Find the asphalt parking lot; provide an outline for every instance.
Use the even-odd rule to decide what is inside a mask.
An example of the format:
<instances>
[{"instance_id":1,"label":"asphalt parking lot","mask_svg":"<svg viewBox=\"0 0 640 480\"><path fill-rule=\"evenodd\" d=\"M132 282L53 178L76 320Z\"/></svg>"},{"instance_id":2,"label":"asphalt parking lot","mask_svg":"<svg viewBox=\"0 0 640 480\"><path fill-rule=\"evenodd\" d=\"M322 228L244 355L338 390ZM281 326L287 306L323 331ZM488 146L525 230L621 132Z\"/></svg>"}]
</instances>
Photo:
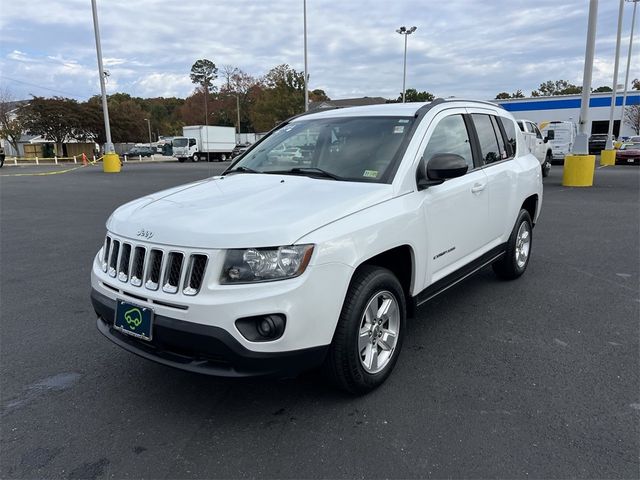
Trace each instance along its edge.
<instances>
[{"instance_id":1,"label":"asphalt parking lot","mask_svg":"<svg viewBox=\"0 0 640 480\"><path fill-rule=\"evenodd\" d=\"M0 429L0 478L615 478L638 478L640 426L639 324L640 312L640 169L632 166L598 168L594 188L575 189L561 186L562 167L554 166L545 184L542 215L535 230L532 258L526 275L514 282L498 282L489 267L417 310L394 373L380 389L360 399L332 390L313 372L291 380L222 380L170 369L139 358L109 343L97 330L89 297L91 261L103 241L105 220L116 206L144 194L220 172L225 164L127 164L120 175L103 174L99 167L86 167L62 174L30 176L24 173L59 171L62 167L16 167L0 169Z\"/></svg>"}]
</instances>

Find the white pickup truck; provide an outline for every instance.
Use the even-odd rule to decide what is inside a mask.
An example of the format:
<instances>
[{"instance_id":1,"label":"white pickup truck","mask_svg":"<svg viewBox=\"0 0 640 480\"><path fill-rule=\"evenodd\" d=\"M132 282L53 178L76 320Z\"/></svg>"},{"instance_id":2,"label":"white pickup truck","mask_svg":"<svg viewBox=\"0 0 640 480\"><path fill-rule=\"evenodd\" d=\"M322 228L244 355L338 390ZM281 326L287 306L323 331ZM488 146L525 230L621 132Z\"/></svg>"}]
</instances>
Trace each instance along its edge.
<instances>
[{"instance_id":1,"label":"white pickup truck","mask_svg":"<svg viewBox=\"0 0 640 480\"><path fill-rule=\"evenodd\" d=\"M288 375L320 366L339 387L354 393L364 393L382 384L394 368L408 331L406 322L415 308L488 264L502 279L515 279L524 273L531 258L533 228L540 213L543 192L540 164L527 147L512 115L494 103L440 98L430 103L389 104L331 110L294 117L257 142L221 175L140 198L117 209L107 221L105 243L94 258L91 276L92 296L99 331L116 344L147 359L189 371L223 376ZM291 144L305 154L292 156L272 155Z\"/></svg>"},{"instance_id":2,"label":"white pickup truck","mask_svg":"<svg viewBox=\"0 0 640 480\"><path fill-rule=\"evenodd\" d=\"M547 177L548 176L553 158L552 148L548 138L542 135L541 131L535 123L531 121L523 119L518 119L517 123L524 136L526 145L534 156L537 158L540 163L543 177Z\"/></svg>"}]
</instances>

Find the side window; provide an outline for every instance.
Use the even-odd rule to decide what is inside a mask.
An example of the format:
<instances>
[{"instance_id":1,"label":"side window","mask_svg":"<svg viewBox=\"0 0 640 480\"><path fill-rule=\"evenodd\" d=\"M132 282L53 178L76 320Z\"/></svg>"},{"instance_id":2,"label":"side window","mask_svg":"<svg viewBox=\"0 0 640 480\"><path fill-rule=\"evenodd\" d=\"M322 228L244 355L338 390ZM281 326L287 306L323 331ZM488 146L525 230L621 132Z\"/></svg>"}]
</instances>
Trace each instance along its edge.
<instances>
[{"instance_id":1,"label":"side window","mask_svg":"<svg viewBox=\"0 0 640 480\"><path fill-rule=\"evenodd\" d=\"M523 122L519 121L517 122L518 126L522 132L526 132L525 128L524 127Z\"/></svg>"},{"instance_id":2,"label":"side window","mask_svg":"<svg viewBox=\"0 0 640 480\"><path fill-rule=\"evenodd\" d=\"M190 138L189 141L189 147L196 145L196 140L194 138Z\"/></svg>"},{"instance_id":3,"label":"side window","mask_svg":"<svg viewBox=\"0 0 640 480\"><path fill-rule=\"evenodd\" d=\"M513 121L507 118L502 118L498 120L501 121L507 141L507 152L509 157L515 156L516 150L516 130Z\"/></svg>"},{"instance_id":4,"label":"side window","mask_svg":"<svg viewBox=\"0 0 640 480\"><path fill-rule=\"evenodd\" d=\"M505 142L498 124L498 119L494 116L490 116L491 121L496 135L499 147L500 158L505 159L510 156L505 145Z\"/></svg>"},{"instance_id":5,"label":"side window","mask_svg":"<svg viewBox=\"0 0 640 480\"><path fill-rule=\"evenodd\" d=\"M438 123L432 133L429 141L425 149L423 156L427 161L435 155L441 153L446 153L457 154L464 158L469 166L469 170L474 169L473 159L469 135L462 115L459 114L446 117Z\"/></svg>"},{"instance_id":6,"label":"side window","mask_svg":"<svg viewBox=\"0 0 640 480\"><path fill-rule=\"evenodd\" d=\"M485 114L472 114L472 116L480 145L482 161L486 165L501 160L501 154L496 135L490 116Z\"/></svg>"}]
</instances>

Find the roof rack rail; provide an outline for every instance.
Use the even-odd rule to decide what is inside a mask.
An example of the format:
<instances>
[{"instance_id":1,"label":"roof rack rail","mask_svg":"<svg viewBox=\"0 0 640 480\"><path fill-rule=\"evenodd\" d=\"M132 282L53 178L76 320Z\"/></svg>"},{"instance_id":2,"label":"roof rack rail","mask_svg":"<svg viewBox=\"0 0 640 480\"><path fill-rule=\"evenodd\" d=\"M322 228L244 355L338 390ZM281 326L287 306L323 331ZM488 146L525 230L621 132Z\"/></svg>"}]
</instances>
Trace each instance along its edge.
<instances>
[{"instance_id":1,"label":"roof rack rail","mask_svg":"<svg viewBox=\"0 0 640 480\"><path fill-rule=\"evenodd\" d=\"M489 101L483 100L473 99L458 97L450 97L443 99L439 99L437 100L442 100L445 102L454 102L458 101L467 102L471 102L480 103L503 109L504 109L504 107L497 103L496 103Z\"/></svg>"}]
</instances>

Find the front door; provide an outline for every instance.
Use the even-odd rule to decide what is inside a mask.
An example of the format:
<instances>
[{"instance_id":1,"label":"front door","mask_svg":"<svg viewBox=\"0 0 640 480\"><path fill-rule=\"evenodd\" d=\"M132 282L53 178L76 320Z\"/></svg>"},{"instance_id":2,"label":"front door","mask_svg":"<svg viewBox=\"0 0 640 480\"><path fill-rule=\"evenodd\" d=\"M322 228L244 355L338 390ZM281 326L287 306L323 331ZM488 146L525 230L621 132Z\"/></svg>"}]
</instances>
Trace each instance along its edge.
<instances>
[{"instance_id":1,"label":"front door","mask_svg":"<svg viewBox=\"0 0 640 480\"><path fill-rule=\"evenodd\" d=\"M426 283L430 284L453 272L473 259L491 239L487 228L488 216L488 203L487 178L485 172L474 165L469 132L467 124L470 120L463 115L464 110L448 110L435 118L425 137L423 156L427 161L435 155L442 153L452 153L462 156L467 162L469 169L465 175L445 181L440 185L430 187L420 192L424 195L423 208L426 221L428 261Z\"/></svg>"}]
</instances>

